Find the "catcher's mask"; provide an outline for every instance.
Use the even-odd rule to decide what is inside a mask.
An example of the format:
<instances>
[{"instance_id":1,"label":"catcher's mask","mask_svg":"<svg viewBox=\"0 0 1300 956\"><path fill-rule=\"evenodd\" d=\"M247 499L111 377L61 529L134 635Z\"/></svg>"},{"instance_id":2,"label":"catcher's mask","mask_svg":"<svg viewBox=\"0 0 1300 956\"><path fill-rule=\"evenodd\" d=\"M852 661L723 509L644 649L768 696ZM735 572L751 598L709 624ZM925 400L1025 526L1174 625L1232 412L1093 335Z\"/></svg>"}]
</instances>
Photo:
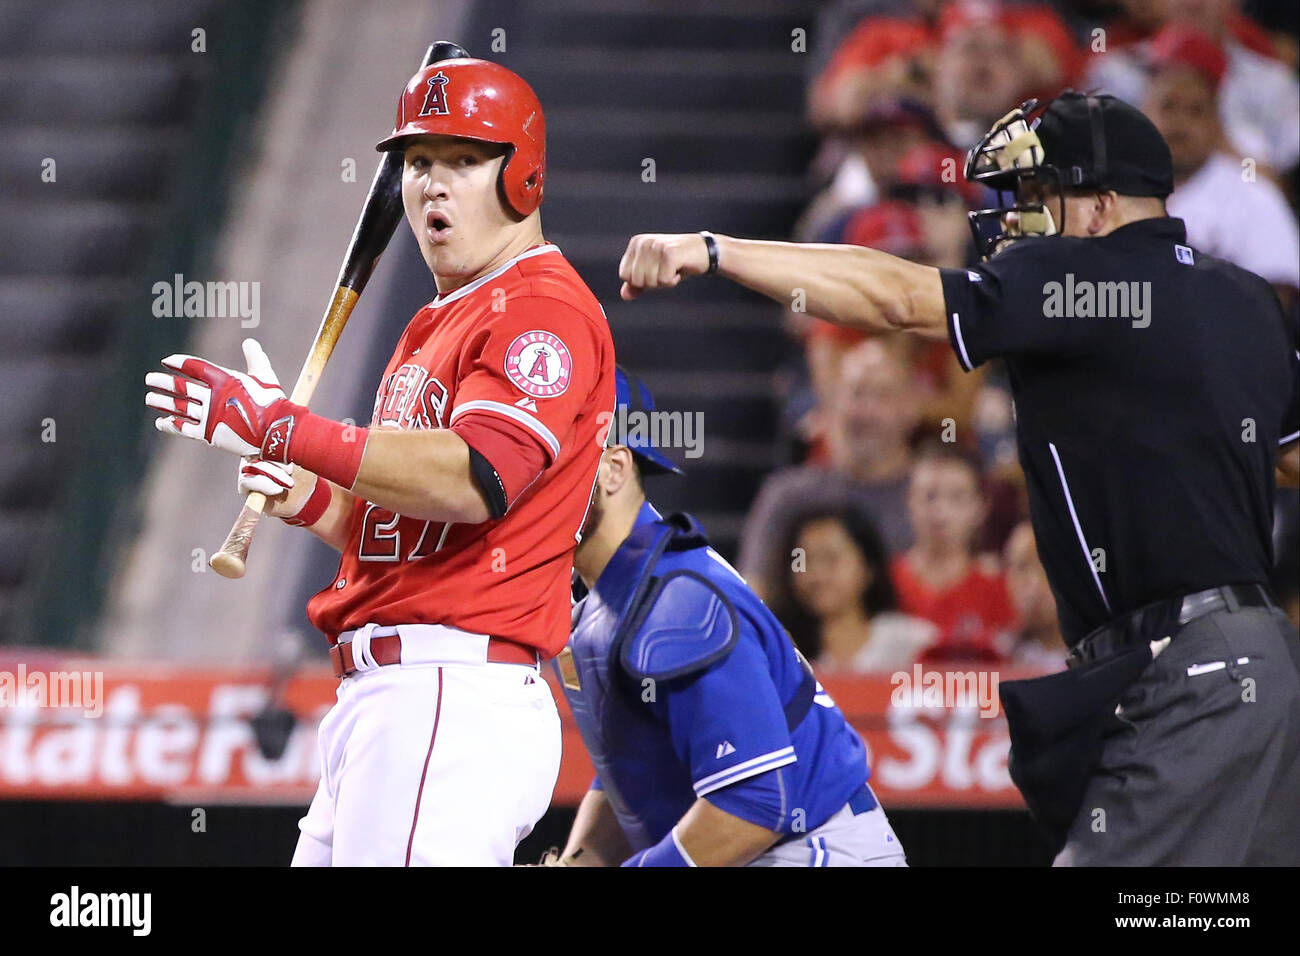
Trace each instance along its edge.
<instances>
[{"instance_id":1,"label":"catcher's mask","mask_svg":"<svg viewBox=\"0 0 1300 956\"><path fill-rule=\"evenodd\" d=\"M1064 230L1065 222L1064 194L1067 187L1100 186L1106 174L1106 141L1099 102L1095 96L1086 95L1091 138L1091 163L1063 166L1052 163L1038 133L1041 118L1029 119L1037 104L1036 100L1028 100L999 119L967 156L965 175L968 181L990 187L999 193L999 206L970 212L968 216L976 247L982 259L987 259L1009 243L1026 237L1055 235ZM1039 180L1057 197L1057 216L1045 203L1025 199L1021 184ZM1083 96L1070 91L1064 95Z\"/></svg>"}]
</instances>

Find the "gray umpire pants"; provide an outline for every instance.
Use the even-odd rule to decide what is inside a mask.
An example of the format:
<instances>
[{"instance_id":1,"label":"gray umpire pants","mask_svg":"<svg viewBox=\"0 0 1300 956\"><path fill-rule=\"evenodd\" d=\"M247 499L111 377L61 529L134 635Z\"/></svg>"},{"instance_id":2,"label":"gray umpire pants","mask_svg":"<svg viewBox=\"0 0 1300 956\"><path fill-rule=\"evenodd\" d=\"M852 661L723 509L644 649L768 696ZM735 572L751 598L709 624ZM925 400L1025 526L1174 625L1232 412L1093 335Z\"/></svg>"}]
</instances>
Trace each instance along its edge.
<instances>
[{"instance_id":1,"label":"gray umpire pants","mask_svg":"<svg viewBox=\"0 0 1300 956\"><path fill-rule=\"evenodd\" d=\"M1055 866L1181 866L1300 865L1300 635L1279 610L1245 607L1211 613L1186 625L1123 696L1079 812Z\"/></svg>"}]
</instances>

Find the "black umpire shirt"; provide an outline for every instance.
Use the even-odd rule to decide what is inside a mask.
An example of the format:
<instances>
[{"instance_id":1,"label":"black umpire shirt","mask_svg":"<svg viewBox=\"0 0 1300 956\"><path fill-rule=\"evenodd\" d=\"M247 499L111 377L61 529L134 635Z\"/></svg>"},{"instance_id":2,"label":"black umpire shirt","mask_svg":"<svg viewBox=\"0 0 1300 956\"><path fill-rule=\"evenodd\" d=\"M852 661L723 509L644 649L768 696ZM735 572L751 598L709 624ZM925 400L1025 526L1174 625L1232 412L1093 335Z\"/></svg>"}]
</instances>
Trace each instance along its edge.
<instances>
[{"instance_id":1,"label":"black umpire shirt","mask_svg":"<svg viewBox=\"0 0 1300 956\"><path fill-rule=\"evenodd\" d=\"M1070 645L1101 625L1146 604L1221 585L1268 583L1272 564L1271 526L1276 447L1296 439L1299 428L1297 343L1271 287L1260 277L1188 247L1182 219L1154 218L1131 223L1099 238L1050 237L1022 239L974 270L941 270L950 341L966 371L994 358L1005 359L1015 403L1019 450L1041 562L1056 597L1063 634Z\"/></svg>"}]
</instances>

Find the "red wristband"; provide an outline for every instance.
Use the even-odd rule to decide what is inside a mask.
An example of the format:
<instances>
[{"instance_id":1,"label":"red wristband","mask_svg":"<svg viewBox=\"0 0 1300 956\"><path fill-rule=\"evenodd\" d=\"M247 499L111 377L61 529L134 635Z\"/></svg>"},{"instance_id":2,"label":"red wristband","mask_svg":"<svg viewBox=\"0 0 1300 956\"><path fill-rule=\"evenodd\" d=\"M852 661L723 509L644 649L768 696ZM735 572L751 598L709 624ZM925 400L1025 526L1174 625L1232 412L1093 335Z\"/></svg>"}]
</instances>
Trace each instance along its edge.
<instances>
[{"instance_id":1,"label":"red wristband","mask_svg":"<svg viewBox=\"0 0 1300 956\"><path fill-rule=\"evenodd\" d=\"M320 520L331 503L332 497L332 489L330 483L325 479L317 477L315 486L304 505L295 516L282 518L286 524L298 527L310 527Z\"/></svg>"},{"instance_id":2,"label":"red wristband","mask_svg":"<svg viewBox=\"0 0 1300 956\"><path fill-rule=\"evenodd\" d=\"M368 437L368 429L331 420L311 413L303 406L284 401L276 412L280 415L270 426L263 441L263 458L281 462L292 462L349 490L355 483Z\"/></svg>"}]
</instances>

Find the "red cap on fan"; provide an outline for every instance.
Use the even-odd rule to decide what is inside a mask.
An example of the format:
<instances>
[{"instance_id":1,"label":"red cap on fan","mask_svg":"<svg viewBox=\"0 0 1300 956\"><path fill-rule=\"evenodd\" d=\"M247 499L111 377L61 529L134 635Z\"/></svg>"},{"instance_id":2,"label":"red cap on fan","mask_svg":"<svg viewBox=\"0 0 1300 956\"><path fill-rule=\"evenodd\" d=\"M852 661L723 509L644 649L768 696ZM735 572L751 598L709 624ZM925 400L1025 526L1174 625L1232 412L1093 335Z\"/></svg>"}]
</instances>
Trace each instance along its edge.
<instances>
[{"instance_id":1,"label":"red cap on fan","mask_svg":"<svg viewBox=\"0 0 1300 956\"><path fill-rule=\"evenodd\" d=\"M1211 36L1196 27L1175 23L1164 27L1152 38L1148 52L1149 63L1154 68L1173 66L1184 66L1194 69L1210 80L1212 86L1217 90L1227 70L1227 59L1221 47Z\"/></svg>"}]
</instances>

